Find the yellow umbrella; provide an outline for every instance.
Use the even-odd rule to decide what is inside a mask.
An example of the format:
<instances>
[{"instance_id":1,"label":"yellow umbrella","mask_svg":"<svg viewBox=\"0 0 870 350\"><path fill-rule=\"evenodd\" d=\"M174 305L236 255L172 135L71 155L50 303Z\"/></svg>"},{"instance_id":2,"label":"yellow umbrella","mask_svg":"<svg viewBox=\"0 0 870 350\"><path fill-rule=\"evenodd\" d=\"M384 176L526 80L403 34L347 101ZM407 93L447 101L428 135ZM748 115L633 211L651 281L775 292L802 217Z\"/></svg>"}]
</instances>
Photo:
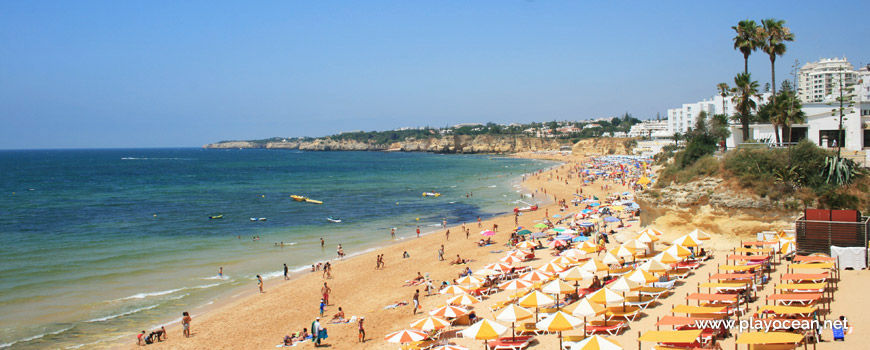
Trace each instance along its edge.
<instances>
[{"instance_id":1,"label":"yellow umbrella","mask_svg":"<svg viewBox=\"0 0 870 350\"><path fill-rule=\"evenodd\" d=\"M699 241L694 239L689 235L685 235L678 238L673 241L673 244L686 247L697 247L702 243Z\"/></svg>"},{"instance_id":2,"label":"yellow umbrella","mask_svg":"<svg viewBox=\"0 0 870 350\"><path fill-rule=\"evenodd\" d=\"M781 254L788 254L792 253L796 251L795 244L795 242L790 240L781 240L785 242L780 244L782 244L780 251Z\"/></svg>"},{"instance_id":3,"label":"yellow umbrella","mask_svg":"<svg viewBox=\"0 0 870 350\"><path fill-rule=\"evenodd\" d=\"M625 349L619 345L616 341L605 338L598 335L593 335L571 346L570 350L622 350Z\"/></svg>"},{"instance_id":4,"label":"yellow umbrella","mask_svg":"<svg viewBox=\"0 0 870 350\"><path fill-rule=\"evenodd\" d=\"M557 311L557 312L546 318L536 323L536 328L543 330L560 332L558 337L560 342L559 349L563 349L562 342L562 331L572 330L584 322L583 321L562 311Z\"/></svg>"},{"instance_id":5,"label":"yellow umbrella","mask_svg":"<svg viewBox=\"0 0 870 350\"><path fill-rule=\"evenodd\" d=\"M603 287L605 288L600 289L594 293L586 297L592 302L604 305L621 303L624 301L624 297L623 297L607 287Z\"/></svg>"},{"instance_id":6,"label":"yellow umbrella","mask_svg":"<svg viewBox=\"0 0 870 350\"><path fill-rule=\"evenodd\" d=\"M564 271L559 274L560 278L566 281L580 281L588 278L592 278L594 275L590 272L582 269L578 266L576 266Z\"/></svg>"},{"instance_id":7,"label":"yellow umbrella","mask_svg":"<svg viewBox=\"0 0 870 350\"><path fill-rule=\"evenodd\" d=\"M647 232L643 232L645 233L641 233L634 237L635 240L646 243L653 243L659 240L660 239L654 235L656 234L651 234Z\"/></svg>"},{"instance_id":8,"label":"yellow umbrella","mask_svg":"<svg viewBox=\"0 0 870 350\"><path fill-rule=\"evenodd\" d=\"M590 272L606 271L608 270L608 266L602 262L598 260L594 259L589 259L585 264L580 265L580 269Z\"/></svg>"},{"instance_id":9,"label":"yellow umbrella","mask_svg":"<svg viewBox=\"0 0 870 350\"><path fill-rule=\"evenodd\" d=\"M551 262L537 268L536 270L553 274L561 272L565 270L565 266Z\"/></svg>"},{"instance_id":10,"label":"yellow umbrella","mask_svg":"<svg viewBox=\"0 0 870 350\"><path fill-rule=\"evenodd\" d=\"M623 246L619 246L618 248L612 249L612 250L608 252L610 253L617 257L627 258L628 257L632 257L636 254L636 250L635 249Z\"/></svg>"},{"instance_id":11,"label":"yellow umbrella","mask_svg":"<svg viewBox=\"0 0 870 350\"><path fill-rule=\"evenodd\" d=\"M450 305L473 305L481 301L477 298L468 294L461 294L448 299L447 302Z\"/></svg>"},{"instance_id":12,"label":"yellow umbrella","mask_svg":"<svg viewBox=\"0 0 870 350\"><path fill-rule=\"evenodd\" d=\"M671 255L671 256L681 258L685 258L691 256L691 251L690 251L686 248L680 245L673 245L665 250L664 252Z\"/></svg>"},{"instance_id":13,"label":"yellow umbrella","mask_svg":"<svg viewBox=\"0 0 870 350\"><path fill-rule=\"evenodd\" d=\"M518 243L516 246L516 248L525 249L531 249L536 247L537 245L534 243L530 241L525 241Z\"/></svg>"},{"instance_id":14,"label":"yellow umbrella","mask_svg":"<svg viewBox=\"0 0 870 350\"><path fill-rule=\"evenodd\" d=\"M611 252L607 252L602 259L602 263L610 265L611 264L620 264L624 261L618 258Z\"/></svg>"},{"instance_id":15,"label":"yellow umbrella","mask_svg":"<svg viewBox=\"0 0 870 350\"><path fill-rule=\"evenodd\" d=\"M512 250L508 255L518 256L519 257L524 258L527 256L533 254L530 252L525 250L519 249L514 249L516 250Z\"/></svg>"},{"instance_id":16,"label":"yellow umbrella","mask_svg":"<svg viewBox=\"0 0 870 350\"><path fill-rule=\"evenodd\" d=\"M641 250L641 249L645 250L649 247L648 246L646 242L642 242L636 239L631 239L621 244L621 246L623 246L631 250Z\"/></svg>"},{"instance_id":17,"label":"yellow umbrella","mask_svg":"<svg viewBox=\"0 0 870 350\"><path fill-rule=\"evenodd\" d=\"M560 279L557 279L543 286L541 289L542 292L550 294L568 294L574 292L574 287L568 284Z\"/></svg>"},{"instance_id":18,"label":"yellow umbrella","mask_svg":"<svg viewBox=\"0 0 870 350\"><path fill-rule=\"evenodd\" d=\"M530 311L524 308L511 304L500 312L496 317L496 320L506 322L511 322L512 335L515 341L515 331L514 333L515 322L531 318L533 315Z\"/></svg>"},{"instance_id":19,"label":"yellow umbrella","mask_svg":"<svg viewBox=\"0 0 870 350\"><path fill-rule=\"evenodd\" d=\"M616 292L623 292L623 293L640 289L643 286L626 278L626 276L621 276L615 281L609 284L608 288Z\"/></svg>"},{"instance_id":20,"label":"yellow umbrella","mask_svg":"<svg viewBox=\"0 0 870 350\"><path fill-rule=\"evenodd\" d=\"M643 177L641 177L637 182L637 184L643 185L648 184L652 181L647 177L645 176Z\"/></svg>"},{"instance_id":21,"label":"yellow umbrella","mask_svg":"<svg viewBox=\"0 0 870 350\"><path fill-rule=\"evenodd\" d=\"M646 262L640 265L639 269L650 272L655 273L662 273L670 270L670 268L658 260L651 259Z\"/></svg>"},{"instance_id":22,"label":"yellow umbrella","mask_svg":"<svg viewBox=\"0 0 870 350\"><path fill-rule=\"evenodd\" d=\"M550 261L550 263L552 263L564 266L575 264L578 262L576 260L566 256L562 255L562 256L556 258Z\"/></svg>"},{"instance_id":23,"label":"yellow umbrella","mask_svg":"<svg viewBox=\"0 0 870 350\"><path fill-rule=\"evenodd\" d=\"M412 322L410 325L411 328L427 331L445 328L451 325L450 322L441 318L433 316L431 316Z\"/></svg>"},{"instance_id":24,"label":"yellow umbrella","mask_svg":"<svg viewBox=\"0 0 870 350\"><path fill-rule=\"evenodd\" d=\"M443 294L449 294L453 295L458 294L466 294L470 291L468 289L461 287L457 285L451 285L444 288L438 293Z\"/></svg>"},{"instance_id":25,"label":"yellow umbrella","mask_svg":"<svg viewBox=\"0 0 870 350\"><path fill-rule=\"evenodd\" d=\"M689 236L696 240L708 240L713 239L711 235L701 230L697 229L696 229L689 233Z\"/></svg>"},{"instance_id":26,"label":"yellow umbrella","mask_svg":"<svg viewBox=\"0 0 870 350\"><path fill-rule=\"evenodd\" d=\"M678 259L671 254L667 252L661 252L651 259L655 260L663 264L673 264L679 262L679 259Z\"/></svg>"},{"instance_id":27,"label":"yellow umbrella","mask_svg":"<svg viewBox=\"0 0 870 350\"><path fill-rule=\"evenodd\" d=\"M463 337L468 338L484 340L496 339L507 331L507 327L493 321L484 319L464 330L459 332Z\"/></svg>"},{"instance_id":28,"label":"yellow umbrella","mask_svg":"<svg viewBox=\"0 0 870 350\"><path fill-rule=\"evenodd\" d=\"M552 275L548 273L542 271L536 270L531 271L520 276L520 279L527 281L532 282L546 281L550 279Z\"/></svg>"},{"instance_id":29,"label":"yellow umbrella","mask_svg":"<svg viewBox=\"0 0 870 350\"><path fill-rule=\"evenodd\" d=\"M650 227L646 227L646 228L639 232L640 233L648 233L655 236L660 236L664 234L662 232L657 230Z\"/></svg>"},{"instance_id":30,"label":"yellow umbrella","mask_svg":"<svg viewBox=\"0 0 870 350\"><path fill-rule=\"evenodd\" d=\"M610 208L614 211L622 211L626 208L622 205L614 205Z\"/></svg>"},{"instance_id":31,"label":"yellow umbrella","mask_svg":"<svg viewBox=\"0 0 870 350\"><path fill-rule=\"evenodd\" d=\"M579 249L585 252L590 253L594 253L598 251L600 247L592 242L587 240L582 243L581 244L578 248Z\"/></svg>"},{"instance_id":32,"label":"yellow umbrella","mask_svg":"<svg viewBox=\"0 0 870 350\"><path fill-rule=\"evenodd\" d=\"M456 283L462 285L466 285L481 284L485 281L484 280L480 278L468 275L457 280Z\"/></svg>"},{"instance_id":33,"label":"yellow umbrella","mask_svg":"<svg viewBox=\"0 0 870 350\"><path fill-rule=\"evenodd\" d=\"M658 281L658 278L647 271L639 268L625 275L625 278L631 281L642 285L645 284L654 282Z\"/></svg>"},{"instance_id":34,"label":"yellow umbrella","mask_svg":"<svg viewBox=\"0 0 870 350\"><path fill-rule=\"evenodd\" d=\"M584 298L570 305L563 309L564 311L569 313L575 316L580 316L584 317L584 338L586 333L586 324L585 326L586 317L594 317L605 313L606 309L602 306L596 303L591 302L588 298L584 297Z\"/></svg>"},{"instance_id":35,"label":"yellow umbrella","mask_svg":"<svg viewBox=\"0 0 870 350\"><path fill-rule=\"evenodd\" d=\"M554 303L554 299L545 294L541 292L536 290L519 299L518 304L524 307L535 307L537 308L541 306L548 305Z\"/></svg>"}]
</instances>

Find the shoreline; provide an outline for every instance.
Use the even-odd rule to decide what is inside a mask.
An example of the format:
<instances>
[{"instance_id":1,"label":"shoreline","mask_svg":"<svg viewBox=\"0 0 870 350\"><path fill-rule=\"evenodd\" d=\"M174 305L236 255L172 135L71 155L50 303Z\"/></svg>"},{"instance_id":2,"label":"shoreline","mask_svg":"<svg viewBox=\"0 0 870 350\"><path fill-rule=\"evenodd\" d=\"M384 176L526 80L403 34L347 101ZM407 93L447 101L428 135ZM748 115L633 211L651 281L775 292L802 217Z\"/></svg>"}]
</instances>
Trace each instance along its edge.
<instances>
[{"instance_id":1,"label":"shoreline","mask_svg":"<svg viewBox=\"0 0 870 350\"><path fill-rule=\"evenodd\" d=\"M398 246L411 244L419 239L423 239L445 231L436 223L432 225L421 226L421 233L419 238L412 233L407 236L396 235L396 238L381 242L375 245L350 254L343 258L334 257L329 259L311 262L314 264L329 262L335 266L346 265L358 261L364 257L374 258L375 254ZM261 294L254 288L239 286L218 295L207 303L189 308L195 319L201 320L212 318L217 313L231 309L247 302ZM313 277L319 278L322 269L311 273L307 265L295 269L291 267L288 280L282 280L283 275L280 270L274 277L270 271L264 274L264 290L268 293L269 289L288 288L300 280ZM511 154L501 154L506 158L553 161L557 163L536 170L529 173L522 173L508 179L504 182L513 188L518 184L521 193L527 193L534 190L525 185L523 178L532 174L549 172L566 164L566 159L555 159L551 157L517 157L518 152ZM135 341L135 334L129 336L122 335L84 345L98 344L104 342L110 348L124 347ZM146 330L158 329L162 326L166 327L168 333L176 333L175 339L180 338L180 316L169 321L150 326ZM512 213L508 210L479 216L484 224L495 220L510 218ZM555 205L554 201L548 196L538 203L542 208L547 205ZM463 224L458 223L453 225L448 225L447 229L457 233ZM467 222L472 232L471 237L475 237L474 222ZM445 262L450 256L445 252ZM432 228L424 232L424 228ZM272 276L267 278L266 274Z\"/></svg>"}]
</instances>

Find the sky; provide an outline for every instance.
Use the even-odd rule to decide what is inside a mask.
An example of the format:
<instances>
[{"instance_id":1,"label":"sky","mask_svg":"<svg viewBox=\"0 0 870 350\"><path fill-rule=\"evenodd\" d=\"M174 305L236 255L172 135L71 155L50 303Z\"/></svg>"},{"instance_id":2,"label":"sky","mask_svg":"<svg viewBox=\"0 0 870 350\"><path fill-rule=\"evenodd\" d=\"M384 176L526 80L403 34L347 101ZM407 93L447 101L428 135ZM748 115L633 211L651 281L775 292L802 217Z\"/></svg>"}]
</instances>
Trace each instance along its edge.
<instances>
[{"instance_id":1,"label":"sky","mask_svg":"<svg viewBox=\"0 0 870 350\"><path fill-rule=\"evenodd\" d=\"M176 147L196 147L217 141L327 135L350 130L386 130L404 127L438 127L471 122L521 123L556 120L578 120L617 116L626 112L645 120L683 104L714 96L718 82L733 83L733 76L743 69L743 56L733 49L734 25L744 19L783 18L796 36L784 56L777 58L776 80L789 79L792 63L846 56L854 66L870 63L870 36L857 14L870 13L870 1L827 1L821 9L818 2L800 1L566 1L544 0L452 1L37 1L0 1L0 149ZM763 85L771 80L769 56L759 51L750 56L750 72Z\"/></svg>"}]
</instances>

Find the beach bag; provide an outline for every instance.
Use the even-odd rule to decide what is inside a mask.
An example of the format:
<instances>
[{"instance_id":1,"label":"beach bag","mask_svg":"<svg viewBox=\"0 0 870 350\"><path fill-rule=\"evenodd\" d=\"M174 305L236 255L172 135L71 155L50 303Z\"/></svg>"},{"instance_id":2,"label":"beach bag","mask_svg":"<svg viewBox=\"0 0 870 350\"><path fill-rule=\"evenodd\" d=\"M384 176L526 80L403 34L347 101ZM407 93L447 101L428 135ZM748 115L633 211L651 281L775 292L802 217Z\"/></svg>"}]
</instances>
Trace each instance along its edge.
<instances>
[{"instance_id":1,"label":"beach bag","mask_svg":"<svg viewBox=\"0 0 870 350\"><path fill-rule=\"evenodd\" d=\"M327 339L328 337L327 330L325 327L318 332L318 338L323 339Z\"/></svg>"}]
</instances>

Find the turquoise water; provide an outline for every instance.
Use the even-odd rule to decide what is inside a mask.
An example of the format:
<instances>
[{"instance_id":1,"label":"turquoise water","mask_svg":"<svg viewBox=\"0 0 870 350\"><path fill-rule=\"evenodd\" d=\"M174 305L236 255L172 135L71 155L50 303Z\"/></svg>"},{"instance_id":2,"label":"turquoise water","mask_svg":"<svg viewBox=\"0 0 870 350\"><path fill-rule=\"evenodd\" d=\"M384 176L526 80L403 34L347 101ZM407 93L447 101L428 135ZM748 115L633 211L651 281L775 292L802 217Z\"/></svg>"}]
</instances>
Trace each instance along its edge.
<instances>
[{"instance_id":1,"label":"turquoise water","mask_svg":"<svg viewBox=\"0 0 870 350\"><path fill-rule=\"evenodd\" d=\"M334 258L336 244L342 244L346 253L356 254L390 242L390 227L396 227L399 238L412 236L418 223L424 232L436 229L443 217L453 224L508 212L519 197L516 181L521 174L550 166L550 162L482 156L365 152L312 152L253 150L147 149L139 150L90 150L0 151L0 233L0 349L101 347L120 337L175 320L183 310L192 311L238 293L241 286L252 287L255 274L279 278L283 263L300 272L315 262ZM324 201L323 205L295 202L289 197L293 193ZM422 197L424 191L440 191L441 197ZM328 216L340 217L342 223L327 223ZM220 266L225 269L222 279L216 275ZM326 239L326 247L321 250L319 237ZM223 215L223 219L208 219L214 215Z\"/></svg>"}]
</instances>

